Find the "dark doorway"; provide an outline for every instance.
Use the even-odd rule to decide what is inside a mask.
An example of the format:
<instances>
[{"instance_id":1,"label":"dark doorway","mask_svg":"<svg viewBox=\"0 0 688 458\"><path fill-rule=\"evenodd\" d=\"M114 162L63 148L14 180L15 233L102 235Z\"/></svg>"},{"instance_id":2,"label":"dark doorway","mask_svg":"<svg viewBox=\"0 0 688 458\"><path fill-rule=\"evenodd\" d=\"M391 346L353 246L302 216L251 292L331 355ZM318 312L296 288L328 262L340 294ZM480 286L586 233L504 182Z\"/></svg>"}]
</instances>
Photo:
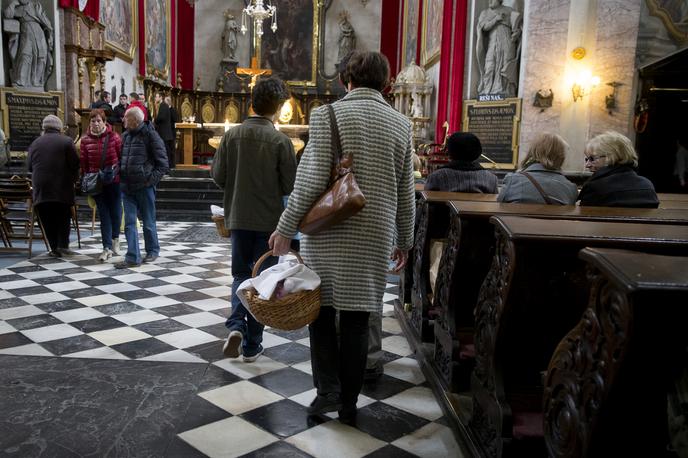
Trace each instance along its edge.
<instances>
[{"instance_id":1,"label":"dark doorway","mask_svg":"<svg viewBox=\"0 0 688 458\"><path fill-rule=\"evenodd\" d=\"M657 192L688 192L687 187L680 188L678 179L674 174L674 168L679 139L688 140L688 49L684 49L640 69L640 79L641 97L637 105L635 122L637 134L636 142L639 158L639 173L652 181Z\"/></svg>"}]
</instances>

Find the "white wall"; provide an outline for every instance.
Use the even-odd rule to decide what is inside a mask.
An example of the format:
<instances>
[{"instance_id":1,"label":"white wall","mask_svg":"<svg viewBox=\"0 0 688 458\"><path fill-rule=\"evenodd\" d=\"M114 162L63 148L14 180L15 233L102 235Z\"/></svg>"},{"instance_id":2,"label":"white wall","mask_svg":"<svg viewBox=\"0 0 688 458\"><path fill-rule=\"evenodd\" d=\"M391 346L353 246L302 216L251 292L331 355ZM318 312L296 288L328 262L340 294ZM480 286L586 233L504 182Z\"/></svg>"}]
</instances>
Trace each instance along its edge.
<instances>
[{"instance_id":1,"label":"white wall","mask_svg":"<svg viewBox=\"0 0 688 458\"><path fill-rule=\"evenodd\" d=\"M112 92L112 86L116 86L117 90L117 98L121 93L121 78L124 78L125 86L125 93L128 94L133 91L142 92L143 88L137 79L138 47L134 56L134 60L130 63L118 57L111 61L106 63L105 70L105 84L107 92ZM118 100L113 97L113 104L117 104Z\"/></svg>"}]
</instances>

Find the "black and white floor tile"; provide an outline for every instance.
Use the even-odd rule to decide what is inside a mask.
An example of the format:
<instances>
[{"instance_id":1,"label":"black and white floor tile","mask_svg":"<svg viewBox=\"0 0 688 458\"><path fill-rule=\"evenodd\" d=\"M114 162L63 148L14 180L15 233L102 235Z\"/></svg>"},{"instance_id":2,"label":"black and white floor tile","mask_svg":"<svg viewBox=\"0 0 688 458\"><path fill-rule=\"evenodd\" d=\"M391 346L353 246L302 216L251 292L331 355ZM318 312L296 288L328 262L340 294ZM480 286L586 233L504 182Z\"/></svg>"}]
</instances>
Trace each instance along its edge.
<instances>
[{"instance_id":1,"label":"black and white floor tile","mask_svg":"<svg viewBox=\"0 0 688 458\"><path fill-rule=\"evenodd\" d=\"M165 367L177 377L181 368L188 368L189 394L167 429L161 428L154 445L136 446L152 456L199 456L222 457L248 456L341 457L447 457L462 456L459 448L397 322L393 306L398 287L390 282L384 298L383 341L385 375L376 383L366 385L359 401L359 417L356 429L338 422L335 415L308 418L306 408L316 393L312 385L307 329L286 332L267 328L264 337L265 354L254 363L222 358L221 347L227 332L224 323L229 310L231 266L229 242L213 235L214 225L194 223L159 223L160 256L155 263L121 271L112 267L117 258L102 264L96 259L102 249L97 235L83 241L78 256L61 259L40 256L0 269L0 363L22 365L16 357L41 357L52 364L62 361L83 371L95 371L93 360L99 360L113 371L128 372L135 364L141 377ZM0 453L19 449L36 438L17 433L22 428L0 422ZM72 443L73 457L90 454Z\"/></svg>"}]
</instances>

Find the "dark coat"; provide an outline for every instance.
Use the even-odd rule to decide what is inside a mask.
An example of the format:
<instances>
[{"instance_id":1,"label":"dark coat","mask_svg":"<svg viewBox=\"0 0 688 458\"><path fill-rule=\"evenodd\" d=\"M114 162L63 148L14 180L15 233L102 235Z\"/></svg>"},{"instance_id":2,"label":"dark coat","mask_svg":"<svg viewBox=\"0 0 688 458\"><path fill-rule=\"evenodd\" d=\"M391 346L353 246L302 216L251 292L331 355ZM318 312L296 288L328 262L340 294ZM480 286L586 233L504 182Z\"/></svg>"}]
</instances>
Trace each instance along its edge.
<instances>
[{"instance_id":1,"label":"dark coat","mask_svg":"<svg viewBox=\"0 0 688 458\"><path fill-rule=\"evenodd\" d=\"M147 123L142 123L138 128L124 132L122 139L122 150L120 166L120 175L122 192L133 193L146 187L156 186L163 176L169 169L166 149L162 140L155 130Z\"/></svg>"},{"instance_id":2,"label":"dark coat","mask_svg":"<svg viewBox=\"0 0 688 458\"><path fill-rule=\"evenodd\" d=\"M583 186L579 194L580 206L589 206L630 207L649 208L658 208L659 202L653 184L646 178L638 175L633 168L628 165L615 165L601 168L595 172L589 180Z\"/></svg>"},{"instance_id":3,"label":"dark coat","mask_svg":"<svg viewBox=\"0 0 688 458\"><path fill-rule=\"evenodd\" d=\"M92 135L89 128L87 135L82 138L80 148L81 155L80 159L82 174L90 172L99 172L103 146L106 136L108 139L107 149L103 166L108 167L119 163L121 155L122 145L121 138L117 133L113 131L111 125L106 125L106 130L101 136ZM119 183L120 179L118 172L112 183Z\"/></svg>"},{"instance_id":4,"label":"dark coat","mask_svg":"<svg viewBox=\"0 0 688 458\"><path fill-rule=\"evenodd\" d=\"M161 102L159 105L157 114L154 121L155 123L156 130L162 139L166 142L174 139L172 120L170 108L165 102Z\"/></svg>"},{"instance_id":5,"label":"dark coat","mask_svg":"<svg viewBox=\"0 0 688 458\"><path fill-rule=\"evenodd\" d=\"M457 161L451 162L445 166L435 171L428 176L425 185L425 190L430 190L452 192L487 193L498 193L498 178L491 172L482 168L477 162L469 161Z\"/></svg>"},{"instance_id":6,"label":"dark coat","mask_svg":"<svg viewBox=\"0 0 688 458\"><path fill-rule=\"evenodd\" d=\"M71 138L55 130L49 129L41 136L32 142L28 149L28 171L32 173L33 198L34 204L49 202L57 202L72 205L74 201L74 185L78 178L79 160L75 147Z\"/></svg>"},{"instance_id":7,"label":"dark coat","mask_svg":"<svg viewBox=\"0 0 688 458\"><path fill-rule=\"evenodd\" d=\"M124 115L124 114L129 107L130 106L129 104L125 105L119 104L114 107L113 111L114 113L114 117L116 117L118 121L116 122L122 123Z\"/></svg>"}]
</instances>

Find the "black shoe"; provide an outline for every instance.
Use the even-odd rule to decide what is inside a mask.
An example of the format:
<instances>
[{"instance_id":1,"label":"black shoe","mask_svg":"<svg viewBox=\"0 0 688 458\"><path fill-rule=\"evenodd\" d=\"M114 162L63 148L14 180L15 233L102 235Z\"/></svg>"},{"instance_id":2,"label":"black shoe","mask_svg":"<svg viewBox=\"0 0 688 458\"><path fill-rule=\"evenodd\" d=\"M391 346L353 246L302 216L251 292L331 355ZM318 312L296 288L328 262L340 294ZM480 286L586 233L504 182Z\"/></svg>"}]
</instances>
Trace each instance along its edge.
<instances>
[{"instance_id":1,"label":"black shoe","mask_svg":"<svg viewBox=\"0 0 688 458\"><path fill-rule=\"evenodd\" d=\"M307 409L308 415L317 415L340 410L342 408L342 404L338 393L330 393L323 396L319 395L313 400Z\"/></svg>"},{"instance_id":2,"label":"black shoe","mask_svg":"<svg viewBox=\"0 0 688 458\"><path fill-rule=\"evenodd\" d=\"M241 355L242 349L242 345L243 335L239 330L235 330L230 332L226 341L223 346L223 356L230 358L236 358Z\"/></svg>"},{"instance_id":3,"label":"black shoe","mask_svg":"<svg viewBox=\"0 0 688 458\"><path fill-rule=\"evenodd\" d=\"M59 251L62 256L75 256L79 254L79 253L68 248L58 248Z\"/></svg>"},{"instance_id":4,"label":"black shoe","mask_svg":"<svg viewBox=\"0 0 688 458\"><path fill-rule=\"evenodd\" d=\"M353 406L346 406L342 408L342 409L338 411L340 423L355 427L356 425L357 410L355 405Z\"/></svg>"},{"instance_id":5,"label":"black shoe","mask_svg":"<svg viewBox=\"0 0 688 458\"><path fill-rule=\"evenodd\" d=\"M55 258L60 258L61 256L60 252L57 250L52 250L48 252L48 254L49 256Z\"/></svg>"},{"instance_id":6,"label":"black shoe","mask_svg":"<svg viewBox=\"0 0 688 458\"><path fill-rule=\"evenodd\" d=\"M119 262L114 265L115 269L124 269L138 267L141 265L136 263L127 261L122 261L124 262Z\"/></svg>"},{"instance_id":7,"label":"black shoe","mask_svg":"<svg viewBox=\"0 0 688 458\"><path fill-rule=\"evenodd\" d=\"M149 254L146 255L143 260L143 263L150 263L155 261L158 257L158 255L149 253Z\"/></svg>"}]
</instances>

